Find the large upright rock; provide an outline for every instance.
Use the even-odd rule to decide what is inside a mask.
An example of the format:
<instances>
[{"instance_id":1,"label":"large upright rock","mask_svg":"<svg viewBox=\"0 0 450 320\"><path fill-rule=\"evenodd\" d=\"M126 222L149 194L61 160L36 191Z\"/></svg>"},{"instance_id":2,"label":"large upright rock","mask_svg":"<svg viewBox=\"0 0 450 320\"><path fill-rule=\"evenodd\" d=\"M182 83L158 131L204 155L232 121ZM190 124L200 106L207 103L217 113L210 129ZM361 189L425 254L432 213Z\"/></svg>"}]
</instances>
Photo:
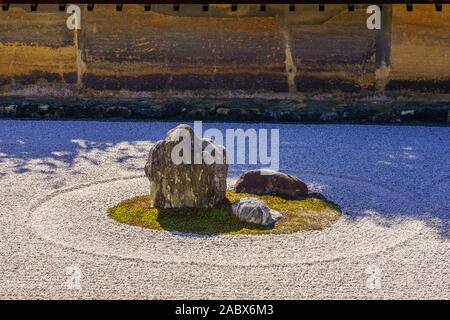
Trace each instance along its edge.
<instances>
[{"instance_id":1,"label":"large upright rock","mask_svg":"<svg viewBox=\"0 0 450 320\"><path fill-rule=\"evenodd\" d=\"M308 197L308 186L296 177L287 174L266 169L260 169L248 171L241 175L235 185L235 191L241 193L245 193L261 195L274 195L292 199L304 199Z\"/></svg>"},{"instance_id":2,"label":"large upright rock","mask_svg":"<svg viewBox=\"0 0 450 320\"><path fill-rule=\"evenodd\" d=\"M151 147L147 163L145 167L145 172L150 181L150 188L151 206L157 208L211 208L223 203L226 198L226 182L228 167L226 160L225 148L208 139L199 139L194 133L192 128L187 125L179 125L167 133L165 140L159 141ZM220 161L213 162L207 155L211 155ZM187 148L182 148L182 143L187 143ZM199 148L194 148L196 143ZM180 163L183 157L184 161Z\"/></svg>"}]
</instances>

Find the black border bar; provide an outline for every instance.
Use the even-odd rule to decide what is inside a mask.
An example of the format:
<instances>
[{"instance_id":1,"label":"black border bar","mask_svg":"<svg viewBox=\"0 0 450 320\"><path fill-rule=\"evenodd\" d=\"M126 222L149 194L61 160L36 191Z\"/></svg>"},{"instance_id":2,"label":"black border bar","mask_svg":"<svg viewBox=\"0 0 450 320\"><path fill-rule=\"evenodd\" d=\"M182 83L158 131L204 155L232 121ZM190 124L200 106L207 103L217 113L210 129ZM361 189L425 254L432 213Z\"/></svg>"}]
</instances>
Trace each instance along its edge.
<instances>
[{"instance_id":1,"label":"black border bar","mask_svg":"<svg viewBox=\"0 0 450 320\"><path fill-rule=\"evenodd\" d=\"M351 5L358 4L406 4L410 5L417 4L430 4L441 5L450 3L450 0L346 0L276 0L246 0L242 1L234 0L158 0L76 0L72 1L60 0L0 0L0 4L82 4L115 4L119 5L128 4L142 4L146 5L157 4L226 4L302 4L347 4Z\"/></svg>"}]
</instances>

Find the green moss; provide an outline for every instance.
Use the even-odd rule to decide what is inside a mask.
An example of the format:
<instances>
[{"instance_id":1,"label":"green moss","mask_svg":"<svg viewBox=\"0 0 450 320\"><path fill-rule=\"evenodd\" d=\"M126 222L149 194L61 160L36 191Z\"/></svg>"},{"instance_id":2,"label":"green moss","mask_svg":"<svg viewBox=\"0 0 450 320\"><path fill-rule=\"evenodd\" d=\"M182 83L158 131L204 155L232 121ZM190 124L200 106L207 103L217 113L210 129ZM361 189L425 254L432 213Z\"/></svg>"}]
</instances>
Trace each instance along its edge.
<instances>
[{"instance_id":1,"label":"green moss","mask_svg":"<svg viewBox=\"0 0 450 320\"><path fill-rule=\"evenodd\" d=\"M109 217L121 223L157 230L175 231L205 235L226 234L280 234L291 233L303 230L320 230L333 224L341 215L340 211L331 203L321 200L311 198L303 200L289 200L274 196L261 196L235 193L230 191L227 194L228 203L219 208L211 209L161 209L151 208L149 204L149 196L140 196L127 200L108 210ZM264 200L269 207L283 213L284 217L272 227L264 227L257 225L243 222L227 211L228 204L244 197L254 197Z\"/></svg>"}]
</instances>

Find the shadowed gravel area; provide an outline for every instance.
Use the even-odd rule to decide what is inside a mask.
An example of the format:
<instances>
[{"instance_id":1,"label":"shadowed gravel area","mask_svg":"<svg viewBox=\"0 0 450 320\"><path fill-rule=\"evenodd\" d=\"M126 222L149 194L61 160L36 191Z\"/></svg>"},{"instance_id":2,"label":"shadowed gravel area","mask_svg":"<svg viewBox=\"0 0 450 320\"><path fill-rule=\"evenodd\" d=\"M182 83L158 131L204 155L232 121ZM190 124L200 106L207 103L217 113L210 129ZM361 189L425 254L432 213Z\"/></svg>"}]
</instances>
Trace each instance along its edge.
<instances>
[{"instance_id":1,"label":"shadowed gravel area","mask_svg":"<svg viewBox=\"0 0 450 320\"><path fill-rule=\"evenodd\" d=\"M117 223L107 217L106 209L125 199L147 192L148 182L142 173L150 143L163 138L166 131L179 123L173 122L4 121L0 122L0 255L1 267L0 298L253 298L435 298L450 299L450 127L429 127L345 125L227 124L208 123L204 127L233 128L279 128L280 134L281 170L299 176L311 189L323 192L326 197L340 205L345 214L336 224L322 231L312 231L283 235L202 237L137 228ZM81 270L81 289L72 289L67 284L70 265ZM258 166L233 165L230 169L230 187L241 172ZM374 269L380 276L380 287L371 285Z\"/></svg>"}]
</instances>

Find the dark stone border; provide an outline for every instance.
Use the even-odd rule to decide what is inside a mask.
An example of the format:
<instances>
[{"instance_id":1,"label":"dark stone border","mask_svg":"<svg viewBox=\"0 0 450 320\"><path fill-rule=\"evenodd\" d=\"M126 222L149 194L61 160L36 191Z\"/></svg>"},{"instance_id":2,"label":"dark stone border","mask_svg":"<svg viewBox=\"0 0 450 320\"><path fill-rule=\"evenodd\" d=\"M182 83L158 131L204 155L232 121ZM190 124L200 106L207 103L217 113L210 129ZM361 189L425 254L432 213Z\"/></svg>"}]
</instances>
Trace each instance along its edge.
<instances>
[{"instance_id":1,"label":"dark stone border","mask_svg":"<svg viewBox=\"0 0 450 320\"><path fill-rule=\"evenodd\" d=\"M287 99L249 98L174 98L161 99L143 98L103 98L95 97L91 98L31 97L0 97L0 118L19 119L85 119L188 120L233 121L253 121L299 123L305 122L334 123L427 123L450 124L450 101L405 101L401 100L375 101L360 100L340 101L306 99L301 101Z\"/></svg>"}]
</instances>

